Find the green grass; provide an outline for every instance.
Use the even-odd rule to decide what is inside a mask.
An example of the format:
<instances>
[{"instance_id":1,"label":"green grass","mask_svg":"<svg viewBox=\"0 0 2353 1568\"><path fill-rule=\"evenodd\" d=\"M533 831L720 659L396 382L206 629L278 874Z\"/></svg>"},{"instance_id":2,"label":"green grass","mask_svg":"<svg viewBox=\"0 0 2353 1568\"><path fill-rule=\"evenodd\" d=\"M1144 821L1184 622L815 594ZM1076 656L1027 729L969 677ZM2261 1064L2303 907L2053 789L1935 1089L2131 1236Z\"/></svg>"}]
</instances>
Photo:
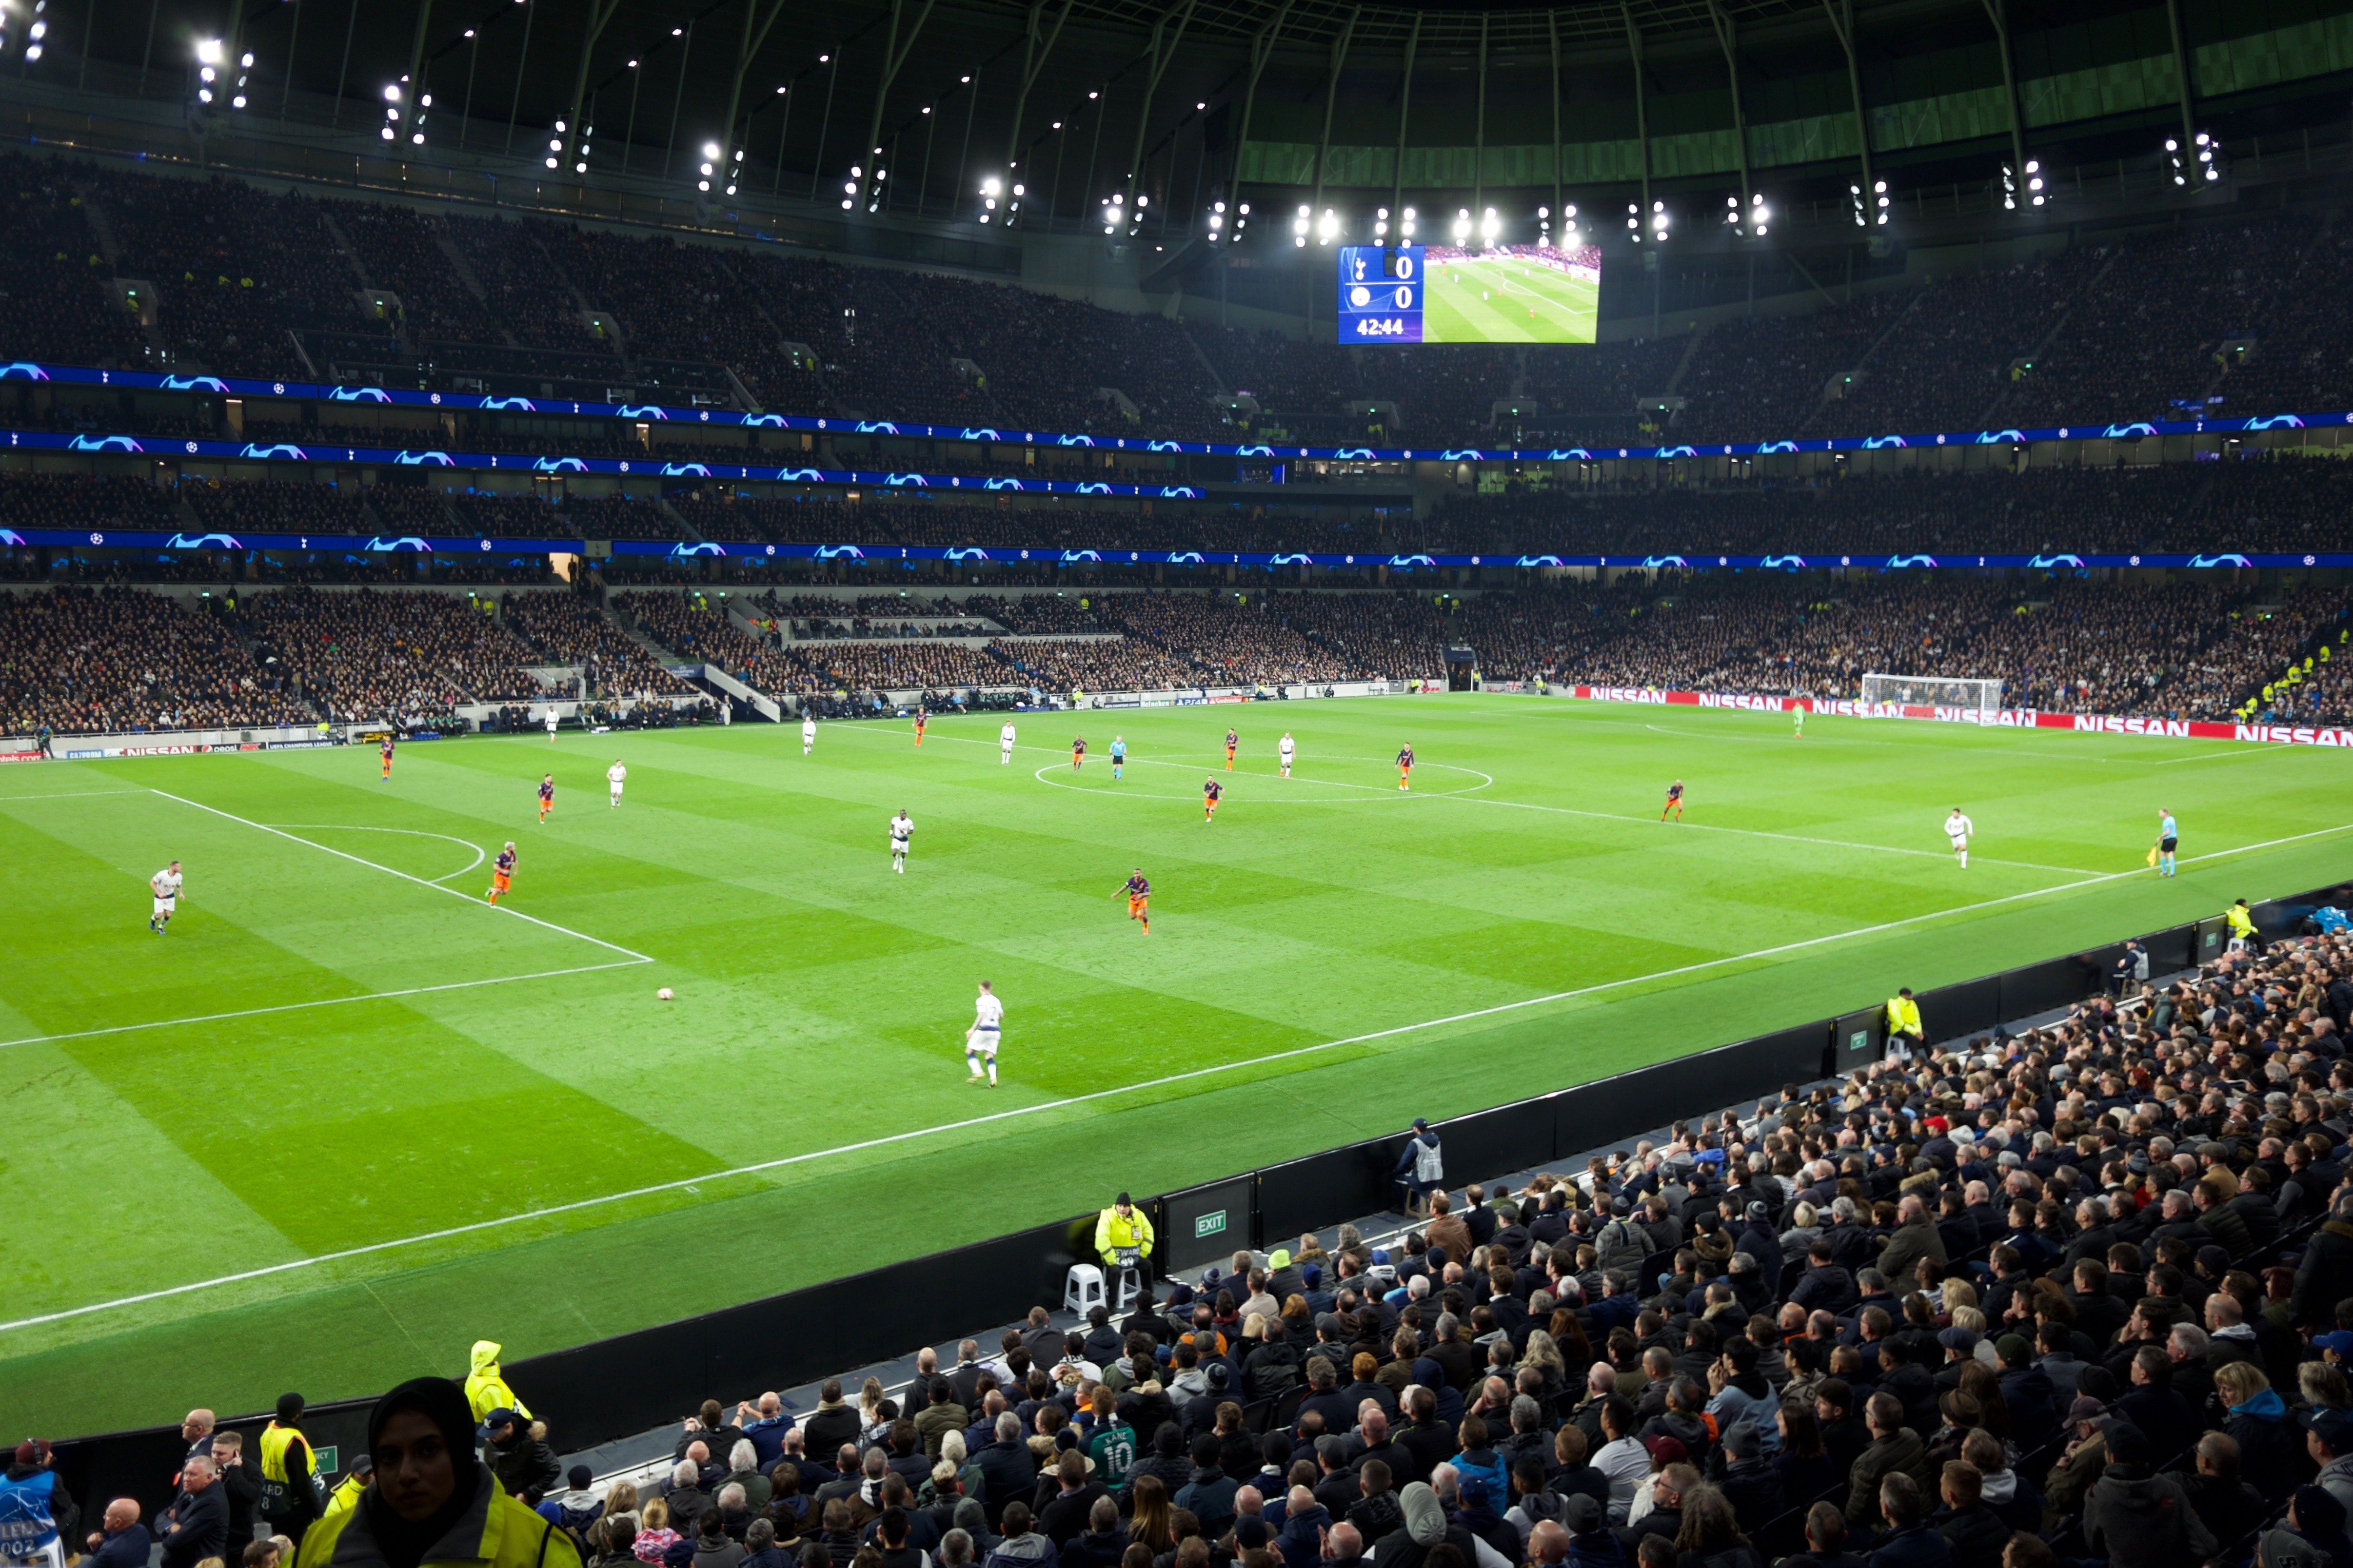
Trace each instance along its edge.
<instances>
[{"instance_id":1,"label":"green grass","mask_svg":"<svg viewBox=\"0 0 2353 1568\"><path fill-rule=\"evenodd\" d=\"M1596 341L1598 322L1598 285L1520 257L1501 256L1453 262L1433 269L1424 297L1423 341L1427 342L1533 342L1589 343Z\"/></svg>"},{"instance_id":2,"label":"green grass","mask_svg":"<svg viewBox=\"0 0 2353 1568\"><path fill-rule=\"evenodd\" d=\"M474 1338L502 1340L511 1360L1093 1208L1112 1186L1159 1191L1827 1015L1909 984L1934 985L2353 874L2341 752L1816 718L1800 742L1779 716L1448 696L1088 715L1086 770L1068 768L1071 719L1024 716L1016 765L998 764L993 718L941 719L919 752L901 725L825 725L810 759L786 727L408 745L387 784L365 749L58 763L0 775L0 1111L18 1134L0 1149L13 1220L0 1242L0 1393L20 1428L58 1435L171 1418L190 1404L257 1410L290 1386L321 1400L462 1364ZM984 975L1008 1003L1003 1088L966 1088L960 1037ZM147 933L145 878L173 857L185 861L187 897L167 939ZM2189 861L2170 883L2140 869L2159 805L2179 814ZM1198 787L1230 720L1244 747L1217 822L1202 823ZM512 837L522 854L511 904L484 908L482 852ZM1149 938L1124 920L1118 885L1140 863L1155 887ZM1958 802L1981 835L1966 873L1945 854L1940 821ZM885 822L903 804L918 824L908 875L890 874ZM617 752L631 764L627 805L607 809L600 773ZM1273 777L1274 742L1287 724L1302 747L1296 778ZM533 785L551 765L560 786L554 820L534 822ZM1687 822L1656 821L1664 784L1689 781ZM1409 739L1422 762L1404 795L1388 759ZM1104 754L1117 728L1135 755L1117 785Z\"/></svg>"}]
</instances>

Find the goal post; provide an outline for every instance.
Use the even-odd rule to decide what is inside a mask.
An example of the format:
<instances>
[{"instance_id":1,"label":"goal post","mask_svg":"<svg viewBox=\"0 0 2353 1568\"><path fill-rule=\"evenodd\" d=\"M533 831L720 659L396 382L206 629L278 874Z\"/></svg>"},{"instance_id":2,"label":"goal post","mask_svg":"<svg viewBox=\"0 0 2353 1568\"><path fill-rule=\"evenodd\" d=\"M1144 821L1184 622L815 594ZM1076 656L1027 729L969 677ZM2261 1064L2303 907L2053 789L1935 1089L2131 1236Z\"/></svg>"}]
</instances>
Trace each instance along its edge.
<instances>
[{"instance_id":1,"label":"goal post","mask_svg":"<svg viewBox=\"0 0 2353 1568\"><path fill-rule=\"evenodd\" d=\"M1929 706L1974 711L1983 721L1995 722L2001 708L2001 681L1998 679L1877 673L1863 675L1859 695L1863 703L1873 706Z\"/></svg>"}]
</instances>

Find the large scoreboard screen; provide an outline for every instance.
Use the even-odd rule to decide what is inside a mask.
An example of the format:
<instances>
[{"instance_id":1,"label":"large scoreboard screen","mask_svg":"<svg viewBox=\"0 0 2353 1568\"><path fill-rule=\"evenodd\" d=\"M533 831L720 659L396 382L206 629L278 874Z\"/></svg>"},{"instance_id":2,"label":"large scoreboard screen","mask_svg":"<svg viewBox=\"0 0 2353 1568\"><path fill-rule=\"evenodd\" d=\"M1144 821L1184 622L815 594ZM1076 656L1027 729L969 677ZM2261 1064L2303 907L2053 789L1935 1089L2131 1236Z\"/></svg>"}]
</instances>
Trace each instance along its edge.
<instances>
[{"instance_id":1,"label":"large scoreboard screen","mask_svg":"<svg viewBox=\"0 0 2353 1568\"><path fill-rule=\"evenodd\" d=\"M1392 247L1346 247L1338 251L1337 341L1343 344L1387 342L1527 342L1592 343L1597 336L1600 257L1598 248L1514 246L1472 250L1409 245Z\"/></svg>"}]
</instances>

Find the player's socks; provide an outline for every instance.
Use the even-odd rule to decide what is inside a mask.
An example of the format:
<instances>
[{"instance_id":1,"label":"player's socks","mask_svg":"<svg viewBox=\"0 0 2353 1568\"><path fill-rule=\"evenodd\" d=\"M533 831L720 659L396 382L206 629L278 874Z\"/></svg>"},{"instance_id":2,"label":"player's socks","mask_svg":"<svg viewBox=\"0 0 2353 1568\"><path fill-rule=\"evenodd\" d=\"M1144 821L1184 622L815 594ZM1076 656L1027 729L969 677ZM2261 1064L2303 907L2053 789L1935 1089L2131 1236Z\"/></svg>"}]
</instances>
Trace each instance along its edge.
<instances>
[{"instance_id":1,"label":"player's socks","mask_svg":"<svg viewBox=\"0 0 2353 1568\"><path fill-rule=\"evenodd\" d=\"M969 1048L965 1054L969 1071L968 1083L979 1082L982 1077L976 1053Z\"/></svg>"},{"instance_id":2,"label":"player's socks","mask_svg":"<svg viewBox=\"0 0 2353 1568\"><path fill-rule=\"evenodd\" d=\"M997 1086L997 1066L996 1058L992 1057L987 1059L987 1066L988 1086L993 1088Z\"/></svg>"}]
</instances>

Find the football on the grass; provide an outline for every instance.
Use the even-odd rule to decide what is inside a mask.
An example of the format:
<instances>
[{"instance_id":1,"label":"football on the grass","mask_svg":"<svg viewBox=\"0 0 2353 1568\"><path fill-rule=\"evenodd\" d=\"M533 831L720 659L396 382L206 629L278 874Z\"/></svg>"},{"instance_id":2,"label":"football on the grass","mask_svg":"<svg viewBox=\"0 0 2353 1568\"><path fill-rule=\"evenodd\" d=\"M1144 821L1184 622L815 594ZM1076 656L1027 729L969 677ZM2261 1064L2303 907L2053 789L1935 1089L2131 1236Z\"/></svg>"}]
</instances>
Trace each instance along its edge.
<instances>
[{"instance_id":1,"label":"football on the grass","mask_svg":"<svg viewBox=\"0 0 2353 1568\"><path fill-rule=\"evenodd\" d=\"M673 998L672 988L663 987L659 989L657 993L658 1000L667 1002Z\"/></svg>"}]
</instances>

